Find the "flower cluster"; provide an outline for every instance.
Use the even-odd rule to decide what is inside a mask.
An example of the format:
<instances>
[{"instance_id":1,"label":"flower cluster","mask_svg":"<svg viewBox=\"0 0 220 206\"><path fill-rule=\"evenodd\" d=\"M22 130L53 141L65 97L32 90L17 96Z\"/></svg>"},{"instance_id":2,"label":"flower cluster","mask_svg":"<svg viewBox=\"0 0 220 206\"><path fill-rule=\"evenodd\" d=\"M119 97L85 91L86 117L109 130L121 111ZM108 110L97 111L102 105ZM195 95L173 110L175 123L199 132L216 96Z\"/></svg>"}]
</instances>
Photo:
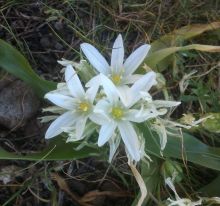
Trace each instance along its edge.
<instances>
[{"instance_id":1,"label":"flower cluster","mask_svg":"<svg viewBox=\"0 0 220 206\"><path fill-rule=\"evenodd\" d=\"M76 141L81 140L86 136L85 129L90 121L97 125L99 134L97 142L98 146L102 146L108 142L110 146L110 151L109 160L110 162L119 145L121 138L124 143L126 152L129 160L136 162L146 156L144 150L145 146L145 142L143 137L137 126L139 124L153 119L151 127L157 131L161 139L161 149L163 150L166 144L166 131L161 122L161 116L165 115L170 107L174 107L180 104L180 102L159 100L154 100L149 92L152 86L157 84L155 72L151 71L143 75L134 73L141 64L147 55L151 45L144 44L137 49L124 61L124 49L122 37L119 35L114 42L112 52L110 65L95 47L87 43L81 44L81 48L86 57L94 69L96 74L84 86L73 67L74 63L66 60L60 62L65 68L65 82L58 84L57 89L46 94L44 97L56 105L45 110L55 113L56 115L47 117L47 120L55 119L47 130L45 137L47 140L64 132L68 135L67 141Z\"/></svg>"}]
</instances>

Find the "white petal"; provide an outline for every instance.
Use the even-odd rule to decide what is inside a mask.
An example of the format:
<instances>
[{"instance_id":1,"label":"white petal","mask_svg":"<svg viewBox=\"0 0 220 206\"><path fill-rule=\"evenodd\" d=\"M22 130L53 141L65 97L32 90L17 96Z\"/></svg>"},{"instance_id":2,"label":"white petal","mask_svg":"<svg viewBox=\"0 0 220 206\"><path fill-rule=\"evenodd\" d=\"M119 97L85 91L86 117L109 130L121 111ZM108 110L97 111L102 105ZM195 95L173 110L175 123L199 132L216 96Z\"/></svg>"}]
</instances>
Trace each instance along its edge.
<instances>
[{"instance_id":1,"label":"white petal","mask_svg":"<svg viewBox=\"0 0 220 206\"><path fill-rule=\"evenodd\" d=\"M100 86L101 84L101 79L100 75L97 75L91 79L87 82L85 86L88 87L92 87L97 85Z\"/></svg>"},{"instance_id":2,"label":"white petal","mask_svg":"<svg viewBox=\"0 0 220 206\"><path fill-rule=\"evenodd\" d=\"M176 199L179 200L181 199L177 193L177 192L173 183L172 179L169 177L165 179L165 183L169 186L172 191L174 192L175 196Z\"/></svg>"},{"instance_id":3,"label":"white petal","mask_svg":"<svg viewBox=\"0 0 220 206\"><path fill-rule=\"evenodd\" d=\"M46 132L45 137L47 139L49 139L58 135L63 132L62 126L63 127L67 127L74 124L74 123L76 119L77 118L75 113L68 111L70 112L67 112L58 117L55 121L51 124Z\"/></svg>"},{"instance_id":4,"label":"white petal","mask_svg":"<svg viewBox=\"0 0 220 206\"><path fill-rule=\"evenodd\" d=\"M126 120L139 123L143 122L151 118L157 117L159 115L156 113L154 113L150 111L146 110L146 111L143 110L139 111L141 110L130 109L125 115L124 117L125 119Z\"/></svg>"},{"instance_id":5,"label":"white petal","mask_svg":"<svg viewBox=\"0 0 220 206\"><path fill-rule=\"evenodd\" d=\"M133 73L140 65L143 61L147 55L149 50L150 50L150 45L146 44L144 45L143 45L134 51L126 60L124 64L125 71L125 75L128 75Z\"/></svg>"},{"instance_id":6,"label":"white petal","mask_svg":"<svg viewBox=\"0 0 220 206\"><path fill-rule=\"evenodd\" d=\"M159 122L157 125L157 123L152 125L153 129L155 130L158 135L160 139L160 144L162 152L164 150L167 143L167 134L165 126L163 125L164 124Z\"/></svg>"},{"instance_id":7,"label":"white petal","mask_svg":"<svg viewBox=\"0 0 220 206\"><path fill-rule=\"evenodd\" d=\"M68 96L71 96L71 94L68 88L66 83L58 83L57 85L57 89L49 92L52 93L57 93Z\"/></svg>"},{"instance_id":8,"label":"white petal","mask_svg":"<svg viewBox=\"0 0 220 206\"><path fill-rule=\"evenodd\" d=\"M102 74L100 74L102 85L104 89L104 91L106 95L111 102L113 102L117 101L119 96L119 92L113 82L106 76Z\"/></svg>"},{"instance_id":9,"label":"white petal","mask_svg":"<svg viewBox=\"0 0 220 206\"><path fill-rule=\"evenodd\" d=\"M102 99L103 100L98 101L98 102L95 107L94 110L95 113L100 113L100 114L104 113L108 113L109 109L111 108L111 104L107 101Z\"/></svg>"},{"instance_id":10,"label":"white petal","mask_svg":"<svg viewBox=\"0 0 220 206\"><path fill-rule=\"evenodd\" d=\"M63 108L70 110L74 109L74 106L75 102L74 98L69 97L61 94L55 93L48 93L43 97L49 100L56 105Z\"/></svg>"},{"instance_id":11,"label":"white petal","mask_svg":"<svg viewBox=\"0 0 220 206\"><path fill-rule=\"evenodd\" d=\"M96 48L91 45L87 43L84 43L80 45L83 52L87 58L94 68L100 72L101 73L105 74L105 75L109 74L109 65L106 60L99 52Z\"/></svg>"},{"instance_id":12,"label":"white petal","mask_svg":"<svg viewBox=\"0 0 220 206\"><path fill-rule=\"evenodd\" d=\"M152 97L149 93L149 92L142 91L144 92L140 92L141 96L142 99L149 103L152 103L153 102Z\"/></svg>"},{"instance_id":13,"label":"white petal","mask_svg":"<svg viewBox=\"0 0 220 206\"><path fill-rule=\"evenodd\" d=\"M65 74L65 80L69 89L71 94L75 97L79 97L79 98L84 96L85 94L85 92L80 80L78 77L78 76L75 71L71 65L69 65L66 67Z\"/></svg>"},{"instance_id":14,"label":"white petal","mask_svg":"<svg viewBox=\"0 0 220 206\"><path fill-rule=\"evenodd\" d=\"M122 85L124 86L119 86L118 89L120 98L125 107L129 107L129 106L131 103L134 95L131 93L131 89L126 85Z\"/></svg>"},{"instance_id":15,"label":"white petal","mask_svg":"<svg viewBox=\"0 0 220 206\"><path fill-rule=\"evenodd\" d=\"M108 123L110 120L104 113L104 115L102 114L97 113L93 113L89 115L90 120L95 123L99 125L103 125Z\"/></svg>"},{"instance_id":16,"label":"white petal","mask_svg":"<svg viewBox=\"0 0 220 206\"><path fill-rule=\"evenodd\" d=\"M41 123L46 123L55 119L59 117L58 115L50 115L48 116L41 117L37 118L39 119Z\"/></svg>"},{"instance_id":17,"label":"white petal","mask_svg":"<svg viewBox=\"0 0 220 206\"><path fill-rule=\"evenodd\" d=\"M138 161L140 160L140 153L139 148L140 150L140 144L136 133L133 127L130 122L126 121L122 121L118 123L119 130L124 143L128 151L133 159L133 160Z\"/></svg>"},{"instance_id":18,"label":"white petal","mask_svg":"<svg viewBox=\"0 0 220 206\"><path fill-rule=\"evenodd\" d=\"M132 84L139 80L143 75L137 74L133 74L135 75L130 75L123 78L123 80L122 80L124 84Z\"/></svg>"},{"instance_id":19,"label":"white petal","mask_svg":"<svg viewBox=\"0 0 220 206\"><path fill-rule=\"evenodd\" d=\"M164 127L162 128L161 129L160 133L158 133L160 138L160 143L162 152L164 150L167 143L167 135L165 127Z\"/></svg>"},{"instance_id":20,"label":"white petal","mask_svg":"<svg viewBox=\"0 0 220 206\"><path fill-rule=\"evenodd\" d=\"M154 104L156 108L167 107L174 107L179 105L180 103L181 105L181 102L171 101L160 100L156 100L152 102L154 103L152 104Z\"/></svg>"},{"instance_id":21,"label":"white petal","mask_svg":"<svg viewBox=\"0 0 220 206\"><path fill-rule=\"evenodd\" d=\"M74 135L76 135L76 139L78 140L82 139L82 136L85 129L86 123L88 118L86 117L80 117L76 120L76 124L75 126L76 130L76 134Z\"/></svg>"},{"instance_id":22,"label":"white petal","mask_svg":"<svg viewBox=\"0 0 220 206\"><path fill-rule=\"evenodd\" d=\"M120 139L122 139L117 136L119 135L113 135L109 140L109 147L110 145L109 154L109 159L108 161L110 164L119 146L120 142Z\"/></svg>"},{"instance_id":23,"label":"white petal","mask_svg":"<svg viewBox=\"0 0 220 206\"><path fill-rule=\"evenodd\" d=\"M124 51L123 40L121 34L119 34L115 41L113 45L112 51L111 62L111 67L113 71L113 74L115 71L116 75L122 68L124 59Z\"/></svg>"},{"instance_id":24,"label":"white petal","mask_svg":"<svg viewBox=\"0 0 220 206\"><path fill-rule=\"evenodd\" d=\"M49 106L51 107L44 108L43 107L42 112L50 112L60 114L62 114L66 112L66 110L60 107L56 106Z\"/></svg>"},{"instance_id":25,"label":"white petal","mask_svg":"<svg viewBox=\"0 0 220 206\"><path fill-rule=\"evenodd\" d=\"M109 122L109 124L102 125L100 130L99 133L98 142L98 146L101 146L105 144L112 136L116 128L116 124L113 122Z\"/></svg>"},{"instance_id":26,"label":"white petal","mask_svg":"<svg viewBox=\"0 0 220 206\"><path fill-rule=\"evenodd\" d=\"M64 82L59 83L57 85L57 89L68 89L66 83Z\"/></svg>"},{"instance_id":27,"label":"white petal","mask_svg":"<svg viewBox=\"0 0 220 206\"><path fill-rule=\"evenodd\" d=\"M149 91L151 87L157 83L156 80L156 73L152 71L144 75L136 82L134 84L131 88L132 89L134 93L139 93L141 91Z\"/></svg>"},{"instance_id":28,"label":"white petal","mask_svg":"<svg viewBox=\"0 0 220 206\"><path fill-rule=\"evenodd\" d=\"M111 106L110 103L104 100L100 100L96 105L93 111L95 112L91 114L90 114L89 118L94 122L97 124L101 125L106 124L110 121L111 121L111 118L109 116L109 111Z\"/></svg>"},{"instance_id":29,"label":"white petal","mask_svg":"<svg viewBox=\"0 0 220 206\"><path fill-rule=\"evenodd\" d=\"M87 89L86 94L86 98L90 100L91 103L93 103L96 96L97 92L99 88L99 85L97 84Z\"/></svg>"},{"instance_id":30,"label":"white petal","mask_svg":"<svg viewBox=\"0 0 220 206\"><path fill-rule=\"evenodd\" d=\"M61 59L63 60L58 60L57 62L63 66L65 67L69 65L73 65L74 62L69 60L67 60L63 58Z\"/></svg>"},{"instance_id":31,"label":"white petal","mask_svg":"<svg viewBox=\"0 0 220 206\"><path fill-rule=\"evenodd\" d=\"M156 84L156 73L152 71L151 71L141 77L138 81L133 84L131 88L131 92L130 92L132 96L132 102L130 102L130 106L134 105L142 96L142 93L140 92L144 91L147 92L152 86Z\"/></svg>"}]
</instances>

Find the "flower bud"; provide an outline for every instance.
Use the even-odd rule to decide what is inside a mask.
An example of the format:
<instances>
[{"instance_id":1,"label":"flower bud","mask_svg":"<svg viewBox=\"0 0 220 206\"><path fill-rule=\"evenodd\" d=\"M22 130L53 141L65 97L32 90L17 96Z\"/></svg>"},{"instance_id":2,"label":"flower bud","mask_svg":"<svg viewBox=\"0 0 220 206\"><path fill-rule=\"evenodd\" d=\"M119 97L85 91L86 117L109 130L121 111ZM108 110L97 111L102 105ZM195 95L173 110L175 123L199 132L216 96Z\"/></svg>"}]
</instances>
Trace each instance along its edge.
<instances>
[{"instance_id":1,"label":"flower bud","mask_svg":"<svg viewBox=\"0 0 220 206\"><path fill-rule=\"evenodd\" d=\"M175 176L175 182L180 182L182 180L183 176L183 172L181 167L178 162L173 161L169 160L165 160L163 164L162 165L161 169L161 173L164 178L165 179L169 177L171 177Z\"/></svg>"}]
</instances>

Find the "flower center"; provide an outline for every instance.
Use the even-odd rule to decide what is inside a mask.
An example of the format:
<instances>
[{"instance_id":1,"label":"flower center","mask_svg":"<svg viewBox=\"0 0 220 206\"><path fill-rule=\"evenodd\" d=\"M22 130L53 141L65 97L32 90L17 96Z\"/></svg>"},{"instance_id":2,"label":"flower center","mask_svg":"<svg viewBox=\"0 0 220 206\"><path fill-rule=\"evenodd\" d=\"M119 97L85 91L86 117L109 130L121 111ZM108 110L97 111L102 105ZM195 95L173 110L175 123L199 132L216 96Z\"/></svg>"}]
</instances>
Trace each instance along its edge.
<instances>
[{"instance_id":1,"label":"flower center","mask_svg":"<svg viewBox=\"0 0 220 206\"><path fill-rule=\"evenodd\" d=\"M122 118L124 114L124 111L119 107L113 107L111 111L111 114L114 119L118 119L117 120Z\"/></svg>"},{"instance_id":2,"label":"flower center","mask_svg":"<svg viewBox=\"0 0 220 206\"><path fill-rule=\"evenodd\" d=\"M115 85L119 85L121 81L121 75L115 74L114 73L111 77L112 80Z\"/></svg>"},{"instance_id":3,"label":"flower center","mask_svg":"<svg viewBox=\"0 0 220 206\"><path fill-rule=\"evenodd\" d=\"M78 109L82 112L87 112L90 108L90 104L86 102L83 102L79 103Z\"/></svg>"}]
</instances>

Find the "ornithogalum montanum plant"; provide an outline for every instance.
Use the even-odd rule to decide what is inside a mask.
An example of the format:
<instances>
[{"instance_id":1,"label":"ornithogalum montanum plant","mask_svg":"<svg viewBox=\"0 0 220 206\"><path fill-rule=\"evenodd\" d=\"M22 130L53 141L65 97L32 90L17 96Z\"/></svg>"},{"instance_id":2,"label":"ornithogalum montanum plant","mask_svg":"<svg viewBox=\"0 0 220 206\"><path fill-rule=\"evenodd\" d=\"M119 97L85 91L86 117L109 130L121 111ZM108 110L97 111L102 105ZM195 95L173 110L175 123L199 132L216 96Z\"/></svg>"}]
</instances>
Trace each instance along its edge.
<instances>
[{"instance_id":1,"label":"ornithogalum montanum plant","mask_svg":"<svg viewBox=\"0 0 220 206\"><path fill-rule=\"evenodd\" d=\"M143 140L142 141L131 122L140 123L162 114L155 109L148 108L141 92L147 92L156 82L156 74L152 71L144 75L131 86L126 89L125 93L121 93L109 78L102 74L98 75L101 87L100 90L105 95L101 98L95 98L99 89L99 84L91 84L86 93L75 71L71 65L67 65L65 69L65 77L66 83L64 83L57 89L46 94L45 97L56 105L56 109L53 107L46 110L51 111L56 113L56 111L63 111L63 113L51 124L46 133L45 138L48 139L58 135L63 132L67 133L68 137L67 141L76 141L82 139L84 130L88 121L92 121L96 124L101 125L98 140L98 146L102 146L109 141L111 149L113 147L117 148L113 141L116 135L119 140L122 137L129 159L133 160L137 162L144 156L143 150L141 149Z\"/></svg>"},{"instance_id":2,"label":"ornithogalum montanum plant","mask_svg":"<svg viewBox=\"0 0 220 206\"><path fill-rule=\"evenodd\" d=\"M46 133L45 138L48 139L56 136L64 132L68 137L67 142L80 140L85 137L84 133L87 123L92 122L100 126L97 142L98 146L102 146L108 142L110 146L110 156L109 160L111 160L118 146L118 142L122 139L124 143L126 152L128 156L129 160L137 162L143 157L145 157L145 150L143 149L143 138L141 133L136 125L150 120L155 119L167 113L167 108L179 105L179 102L159 100L153 100L149 92L152 86L156 85L156 73L151 71L144 75L141 75L134 83L129 86L126 85L118 87L111 78L101 73L93 77L89 82L85 83L87 87L86 92L76 72L69 61L61 62L61 64L65 66L65 83L59 84L57 89L46 94L45 97L57 106L47 110L55 113L58 111L61 115L51 124ZM161 136L161 148L164 149L166 142L166 134L163 132ZM158 125L158 120L156 121L152 121L152 127ZM162 128L160 131L165 131L162 127L158 128L158 129ZM136 65L140 63L138 58ZM121 35L117 38L121 39ZM118 56L112 55L116 58ZM115 48L114 53L117 49Z\"/></svg>"},{"instance_id":3,"label":"ornithogalum montanum plant","mask_svg":"<svg viewBox=\"0 0 220 206\"><path fill-rule=\"evenodd\" d=\"M96 143L100 148L107 143L110 145L109 160L111 162L120 143L123 142L128 159L128 164L130 165L140 187L143 189L143 181L141 177L133 166L142 159L147 159L152 161L145 150L145 141L147 145L147 139L144 138L142 133L139 129L139 125L148 124L150 128L158 133L160 139L161 149L161 155L167 143L167 134L166 123L171 121L163 118L170 108L178 106L181 102L160 100L154 100L149 91L157 85L156 74L154 71L150 71L145 74L133 74L141 64L150 49L150 45L145 44L137 49L124 61L124 48L122 38L120 34L116 39L113 46L110 66L103 56L92 45L85 43L81 44L81 49L91 64L87 70L95 69L95 75L87 82L81 82L79 77L73 66L80 64L66 60L58 62L64 66L65 82L59 83L57 89L46 94L44 97L56 105L45 110L57 114L43 119L48 120L55 119L49 127L44 138L49 139L61 134L65 134L67 138L66 142L80 141L87 141L89 138L86 131L89 125L93 125L95 129L94 132L98 132ZM146 190L142 190L142 197L138 204L143 201L143 198L146 194Z\"/></svg>"}]
</instances>

